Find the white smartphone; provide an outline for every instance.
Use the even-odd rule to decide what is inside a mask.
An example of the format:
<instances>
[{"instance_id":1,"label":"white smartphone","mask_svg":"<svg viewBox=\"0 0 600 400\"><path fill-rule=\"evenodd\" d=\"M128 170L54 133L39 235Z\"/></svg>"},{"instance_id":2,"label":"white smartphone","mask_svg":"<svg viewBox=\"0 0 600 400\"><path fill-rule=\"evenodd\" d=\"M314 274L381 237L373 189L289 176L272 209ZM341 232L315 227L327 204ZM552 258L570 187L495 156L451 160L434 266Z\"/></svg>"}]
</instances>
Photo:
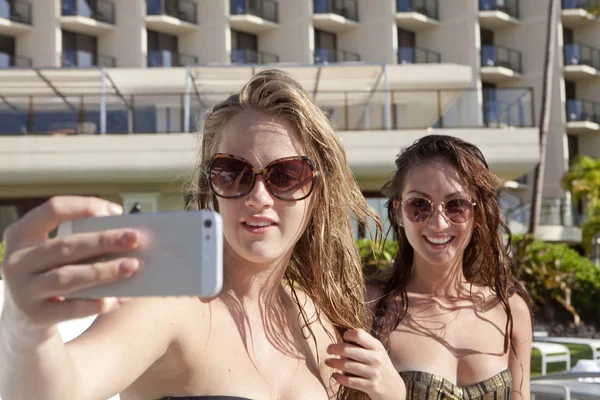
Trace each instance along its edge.
<instances>
[{"instance_id":1,"label":"white smartphone","mask_svg":"<svg viewBox=\"0 0 600 400\"><path fill-rule=\"evenodd\" d=\"M140 261L141 269L135 276L116 282L97 286L74 293L64 297L72 298L132 297L141 296L196 296L208 299L218 294L222 290L223 274L222 260L223 252L222 219L218 213L206 209L196 211L186 211L128 214L115 216L83 218L62 223L57 230L57 237L63 237L73 234L123 228L134 228L140 232L139 245L134 251L107 255L99 259L108 260L124 257L135 257Z\"/></svg>"}]
</instances>

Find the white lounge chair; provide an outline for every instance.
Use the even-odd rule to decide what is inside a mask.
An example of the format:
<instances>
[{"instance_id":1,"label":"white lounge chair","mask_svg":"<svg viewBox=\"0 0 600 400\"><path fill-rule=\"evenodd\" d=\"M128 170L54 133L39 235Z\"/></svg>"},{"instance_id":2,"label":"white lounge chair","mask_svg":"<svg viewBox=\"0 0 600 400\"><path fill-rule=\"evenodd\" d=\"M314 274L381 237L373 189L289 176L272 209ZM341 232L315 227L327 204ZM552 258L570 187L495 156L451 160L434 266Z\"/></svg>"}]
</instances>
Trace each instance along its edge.
<instances>
[{"instance_id":1,"label":"white lounge chair","mask_svg":"<svg viewBox=\"0 0 600 400\"><path fill-rule=\"evenodd\" d=\"M532 378L530 383L531 389L531 400L595 400L600 399L600 373L596 372L583 373L563 372L561 373L552 374Z\"/></svg>"},{"instance_id":2,"label":"white lounge chair","mask_svg":"<svg viewBox=\"0 0 600 400\"><path fill-rule=\"evenodd\" d=\"M69 341L80 335L82 333L89 327L96 317L94 316L73 320L65 322L59 324L58 329L62 339L65 342ZM0 313L3 305L4 295L4 282L0 279ZM119 400L121 396L117 395L112 397L107 400Z\"/></svg>"},{"instance_id":3,"label":"white lounge chair","mask_svg":"<svg viewBox=\"0 0 600 400\"><path fill-rule=\"evenodd\" d=\"M531 391L531 400L544 400L549 398L556 399L571 400L570 388L562 385L552 384L530 383Z\"/></svg>"},{"instance_id":4,"label":"white lounge chair","mask_svg":"<svg viewBox=\"0 0 600 400\"><path fill-rule=\"evenodd\" d=\"M549 363L553 363L562 362L566 363L566 370L570 370L571 366L570 352L569 348L561 344L534 341L532 344L532 348L539 351L541 355L541 374L546 376L547 372L547 367Z\"/></svg>"},{"instance_id":5,"label":"white lounge chair","mask_svg":"<svg viewBox=\"0 0 600 400\"><path fill-rule=\"evenodd\" d=\"M540 337L536 336L535 339L537 341L554 343L565 344L572 344L583 345L589 347L592 351L592 359L595 360L600 359L600 339L577 338L575 337L554 337L550 336L546 337Z\"/></svg>"}]
</instances>

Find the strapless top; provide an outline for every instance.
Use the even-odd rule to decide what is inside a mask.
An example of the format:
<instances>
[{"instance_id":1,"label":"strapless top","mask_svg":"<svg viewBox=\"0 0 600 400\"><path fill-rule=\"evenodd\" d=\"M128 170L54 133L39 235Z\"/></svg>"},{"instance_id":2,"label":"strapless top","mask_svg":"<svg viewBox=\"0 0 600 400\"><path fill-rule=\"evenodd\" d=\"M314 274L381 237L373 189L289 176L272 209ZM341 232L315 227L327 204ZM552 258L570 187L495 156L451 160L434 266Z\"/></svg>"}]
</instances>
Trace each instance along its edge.
<instances>
[{"instance_id":1,"label":"strapless top","mask_svg":"<svg viewBox=\"0 0 600 400\"><path fill-rule=\"evenodd\" d=\"M160 400L251 400L251 399L233 396L224 396L218 395L214 396L210 395L212 396L194 396L176 397L172 397L170 396L161 398Z\"/></svg>"},{"instance_id":2,"label":"strapless top","mask_svg":"<svg viewBox=\"0 0 600 400\"><path fill-rule=\"evenodd\" d=\"M399 372L405 382L406 386L407 394L406 400L510 400L512 389L512 376L509 369L507 369L495 375L480 382L465 386L459 386L440 376L431 373L415 371Z\"/></svg>"}]
</instances>

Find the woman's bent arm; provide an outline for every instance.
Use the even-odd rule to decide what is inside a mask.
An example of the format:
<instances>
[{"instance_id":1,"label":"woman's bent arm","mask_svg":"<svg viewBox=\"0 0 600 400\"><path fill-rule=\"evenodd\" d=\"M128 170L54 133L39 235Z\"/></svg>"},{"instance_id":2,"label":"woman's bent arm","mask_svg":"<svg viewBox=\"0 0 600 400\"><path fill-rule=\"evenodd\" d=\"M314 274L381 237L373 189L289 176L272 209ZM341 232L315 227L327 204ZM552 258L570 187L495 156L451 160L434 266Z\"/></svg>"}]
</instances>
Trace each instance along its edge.
<instances>
[{"instance_id":1,"label":"woman's bent arm","mask_svg":"<svg viewBox=\"0 0 600 400\"><path fill-rule=\"evenodd\" d=\"M68 344L64 344L56 329L42 337L0 322L0 371L0 395L3 400L22 399L41 399L56 400L73 399L88 400L109 398L127 387L164 354L175 336L177 313L175 309L187 299L171 299L149 298L136 300L115 311L99 317L86 332Z\"/></svg>"}]
</instances>

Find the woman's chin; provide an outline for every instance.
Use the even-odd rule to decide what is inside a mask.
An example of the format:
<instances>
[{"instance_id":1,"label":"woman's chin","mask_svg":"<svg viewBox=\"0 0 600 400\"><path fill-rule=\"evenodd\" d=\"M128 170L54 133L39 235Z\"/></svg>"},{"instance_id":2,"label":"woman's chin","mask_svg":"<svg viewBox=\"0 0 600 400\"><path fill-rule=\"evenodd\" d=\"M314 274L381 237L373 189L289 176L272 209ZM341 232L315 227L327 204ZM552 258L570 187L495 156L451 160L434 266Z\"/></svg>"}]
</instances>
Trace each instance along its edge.
<instances>
[{"instance_id":1,"label":"woman's chin","mask_svg":"<svg viewBox=\"0 0 600 400\"><path fill-rule=\"evenodd\" d=\"M424 257L422 257L426 262L432 265L439 266L447 266L453 263L456 258L454 253L443 252L445 253L440 253L428 254Z\"/></svg>"}]
</instances>

